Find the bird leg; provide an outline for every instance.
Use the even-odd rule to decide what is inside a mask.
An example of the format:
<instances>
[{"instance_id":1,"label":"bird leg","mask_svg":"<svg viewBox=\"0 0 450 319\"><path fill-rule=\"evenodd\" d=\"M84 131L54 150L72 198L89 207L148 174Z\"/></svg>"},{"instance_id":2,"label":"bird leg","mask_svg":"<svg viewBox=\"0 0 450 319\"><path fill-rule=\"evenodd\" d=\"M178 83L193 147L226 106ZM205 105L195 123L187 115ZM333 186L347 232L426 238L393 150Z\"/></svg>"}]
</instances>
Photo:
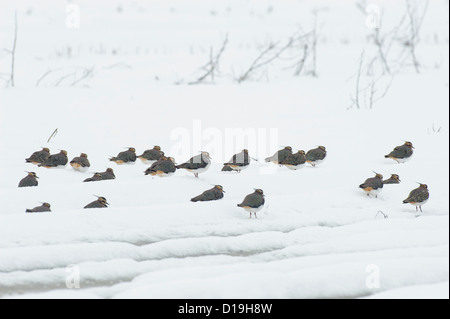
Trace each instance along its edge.
<instances>
[{"instance_id":1,"label":"bird leg","mask_svg":"<svg viewBox=\"0 0 450 319\"><path fill-rule=\"evenodd\" d=\"M255 211L254 216L255 214L255 219L257 219L257 216Z\"/></svg>"},{"instance_id":2,"label":"bird leg","mask_svg":"<svg viewBox=\"0 0 450 319\"><path fill-rule=\"evenodd\" d=\"M420 211L421 212L423 212L422 209L421 205L420 207L419 205Z\"/></svg>"},{"instance_id":3,"label":"bird leg","mask_svg":"<svg viewBox=\"0 0 450 319\"><path fill-rule=\"evenodd\" d=\"M194 173L194 175L197 179L199 177L198 173Z\"/></svg>"},{"instance_id":4,"label":"bird leg","mask_svg":"<svg viewBox=\"0 0 450 319\"><path fill-rule=\"evenodd\" d=\"M416 212L418 212L418 206L416 206Z\"/></svg>"}]
</instances>

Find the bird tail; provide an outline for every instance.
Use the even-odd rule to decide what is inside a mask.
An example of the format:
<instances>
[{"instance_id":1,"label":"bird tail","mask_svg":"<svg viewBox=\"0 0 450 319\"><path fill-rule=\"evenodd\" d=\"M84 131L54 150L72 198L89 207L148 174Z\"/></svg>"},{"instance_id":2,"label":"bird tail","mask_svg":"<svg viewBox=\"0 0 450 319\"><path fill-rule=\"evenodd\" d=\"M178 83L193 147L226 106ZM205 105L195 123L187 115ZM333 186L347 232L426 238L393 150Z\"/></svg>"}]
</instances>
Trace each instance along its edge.
<instances>
[{"instance_id":1,"label":"bird tail","mask_svg":"<svg viewBox=\"0 0 450 319\"><path fill-rule=\"evenodd\" d=\"M408 200L404 200L403 203L406 204L410 202Z\"/></svg>"},{"instance_id":2,"label":"bird tail","mask_svg":"<svg viewBox=\"0 0 450 319\"><path fill-rule=\"evenodd\" d=\"M199 197L195 197L190 200L193 202L198 202L199 201Z\"/></svg>"},{"instance_id":3,"label":"bird tail","mask_svg":"<svg viewBox=\"0 0 450 319\"><path fill-rule=\"evenodd\" d=\"M29 209L26 209L27 214L28 213L32 213L33 211Z\"/></svg>"},{"instance_id":4,"label":"bird tail","mask_svg":"<svg viewBox=\"0 0 450 319\"><path fill-rule=\"evenodd\" d=\"M242 207L242 204L237 204L238 207Z\"/></svg>"},{"instance_id":5,"label":"bird tail","mask_svg":"<svg viewBox=\"0 0 450 319\"><path fill-rule=\"evenodd\" d=\"M391 156L389 155L385 155L385 158L389 158Z\"/></svg>"},{"instance_id":6,"label":"bird tail","mask_svg":"<svg viewBox=\"0 0 450 319\"><path fill-rule=\"evenodd\" d=\"M366 188L365 184L362 184L358 187L363 189Z\"/></svg>"}]
</instances>

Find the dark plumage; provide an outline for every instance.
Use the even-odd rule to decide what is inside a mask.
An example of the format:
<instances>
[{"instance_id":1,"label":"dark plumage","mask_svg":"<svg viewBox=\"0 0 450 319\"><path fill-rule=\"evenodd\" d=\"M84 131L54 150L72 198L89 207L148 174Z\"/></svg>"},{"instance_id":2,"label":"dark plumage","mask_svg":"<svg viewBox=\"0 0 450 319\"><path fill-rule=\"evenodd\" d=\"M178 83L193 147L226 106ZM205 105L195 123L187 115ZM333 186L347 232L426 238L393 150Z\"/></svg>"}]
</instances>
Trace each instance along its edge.
<instances>
[{"instance_id":1,"label":"dark plumage","mask_svg":"<svg viewBox=\"0 0 450 319\"><path fill-rule=\"evenodd\" d=\"M50 210L51 205L48 203L44 203L40 206L36 207L32 209L26 209L26 213L36 213L47 212L51 212L51 208Z\"/></svg>"},{"instance_id":2,"label":"dark plumage","mask_svg":"<svg viewBox=\"0 0 450 319\"><path fill-rule=\"evenodd\" d=\"M306 161L314 167L319 164L326 158L327 154L326 148L323 146L319 146L318 148L310 150L306 153Z\"/></svg>"},{"instance_id":3,"label":"dark plumage","mask_svg":"<svg viewBox=\"0 0 450 319\"><path fill-rule=\"evenodd\" d=\"M279 163L284 161L288 156L292 154L292 147L288 146L283 149L278 151L272 156L265 159L265 162L271 162L275 164L279 164Z\"/></svg>"},{"instance_id":4,"label":"dark plumage","mask_svg":"<svg viewBox=\"0 0 450 319\"><path fill-rule=\"evenodd\" d=\"M256 213L260 211L263 207L265 203L265 200L263 190L259 189L256 189L255 192L246 196L242 203L237 205L237 206L242 208L246 210L246 211L250 213L250 219L252 215L252 213L254 213L256 219L257 217Z\"/></svg>"},{"instance_id":5,"label":"dark plumage","mask_svg":"<svg viewBox=\"0 0 450 319\"><path fill-rule=\"evenodd\" d=\"M191 199L192 202L205 201L212 201L222 199L224 196L225 191L224 191L222 186L218 185L217 185L211 189L204 192L200 195Z\"/></svg>"},{"instance_id":6,"label":"dark plumage","mask_svg":"<svg viewBox=\"0 0 450 319\"><path fill-rule=\"evenodd\" d=\"M143 151L145 152L141 155L137 156L140 160L146 164L150 164L160 159L164 154L159 146L154 146L154 148L149 150Z\"/></svg>"},{"instance_id":7,"label":"dark plumage","mask_svg":"<svg viewBox=\"0 0 450 319\"><path fill-rule=\"evenodd\" d=\"M202 152L201 154L196 156L192 157L189 161L175 167L178 169L185 169L193 173L195 177L198 177L198 174L204 172L209 169L209 168L211 164L211 158L209 153L207 152Z\"/></svg>"},{"instance_id":8,"label":"dark plumage","mask_svg":"<svg viewBox=\"0 0 450 319\"><path fill-rule=\"evenodd\" d=\"M280 165L283 165L290 169L295 170L302 168L305 165L306 161L305 153L303 150L299 150L297 153L289 155L285 160L279 162Z\"/></svg>"},{"instance_id":9,"label":"dark plumage","mask_svg":"<svg viewBox=\"0 0 450 319\"><path fill-rule=\"evenodd\" d=\"M98 197L98 199L97 200L92 202L84 207L84 209L97 208L107 208L109 204L106 199L107 198L102 197Z\"/></svg>"},{"instance_id":10,"label":"dark plumage","mask_svg":"<svg viewBox=\"0 0 450 319\"><path fill-rule=\"evenodd\" d=\"M29 172L27 176L20 181L18 187L31 187L38 186L38 181L36 180L40 177L37 177L36 173L32 172Z\"/></svg>"},{"instance_id":11,"label":"dark plumage","mask_svg":"<svg viewBox=\"0 0 450 319\"><path fill-rule=\"evenodd\" d=\"M162 177L170 175L176 171L176 167L174 163L174 159L170 157L170 158L163 156L161 159L156 162L149 168L145 171L145 175L158 176Z\"/></svg>"},{"instance_id":12,"label":"dark plumage","mask_svg":"<svg viewBox=\"0 0 450 319\"><path fill-rule=\"evenodd\" d=\"M364 183L359 186L362 189L367 193L367 196L373 195L378 198L378 194L383 188L383 176L380 174L376 174L376 176L372 178L368 178Z\"/></svg>"},{"instance_id":13,"label":"dark plumage","mask_svg":"<svg viewBox=\"0 0 450 319\"><path fill-rule=\"evenodd\" d=\"M404 145L395 147L393 151L387 155L385 155L385 158L389 158L394 160L398 162L399 163L404 163L408 160L410 159L413 154L413 150L414 148L411 142L405 142L405 144Z\"/></svg>"},{"instance_id":14,"label":"dark plumage","mask_svg":"<svg viewBox=\"0 0 450 319\"><path fill-rule=\"evenodd\" d=\"M75 157L70 163L71 167L78 171L85 171L90 167L90 163L87 157L87 154L83 153L81 153L81 155L79 157Z\"/></svg>"},{"instance_id":15,"label":"dark plumage","mask_svg":"<svg viewBox=\"0 0 450 319\"><path fill-rule=\"evenodd\" d=\"M224 172L233 172L234 170L229 166L225 165L222 169L221 171Z\"/></svg>"},{"instance_id":16,"label":"dark plumage","mask_svg":"<svg viewBox=\"0 0 450 319\"><path fill-rule=\"evenodd\" d=\"M225 163L224 164L224 165L229 167L233 170L238 171L236 172L241 172L241 170L247 168L250 164L250 157L248 153L248 150L244 149L243 151L239 153L234 155L230 160L229 162Z\"/></svg>"},{"instance_id":17,"label":"dark plumage","mask_svg":"<svg viewBox=\"0 0 450 319\"><path fill-rule=\"evenodd\" d=\"M136 149L131 147L126 151L121 152L115 157L110 158L110 161L112 161L119 165L127 163L134 163L136 160Z\"/></svg>"},{"instance_id":18,"label":"dark plumage","mask_svg":"<svg viewBox=\"0 0 450 319\"><path fill-rule=\"evenodd\" d=\"M399 177L400 176L396 174L392 174L390 178L386 180L383 181L383 184L399 184L401 181Z\"/></svg>"},{"instance_id":19,"label":"dark plumage","mask_svg":"<svg viewBox=\"0 0 450 319\"><path fill-rule=\"evenodd\" d=\"M67 152L65 150L61 150L60 153L51 155L44 161L40 164L37 166L43 167L50 168L62 166L65 166L68 162Z\"/></svg>"},{"instance_id":20,"label":"dark plumage","mask_svg":"<svg viewBox=\"0 0 450 319\"><path fill-rule=\"evenodd\" d=\"M34 152L30 157L26 159L27 164L28 163L39 164L44 162L50 155L50 151L48 148L44 148L40 151Z\"/></svg>"},{"instance_id":21,"label":"dark plumage","mask_svg":"<svg viewBox=\"0 0 450 319\"><path fill-rule=\"evenodd\" d=\"M89 182L106 180L110 180L115 179L115 175L113 170L112 168L108 168L105 172L97 172L90 178L85 179L84 182Z\"/></svg>"},{"instance_id":22,"label":"dark plumage","mask_svg":"<svg viewBox=\"0 0 450 319\"><path fill-rule=\"evenodd\" d=\"M424 205L428 200L430 196L428 188L429 187L425 184L419 184L421 185L417 188L411 191L407 199L404 200L403 203L406 204L408 203L413 205L416 206L416 211L417 211L419 207L421 212L422 212L422 205Z\"/></svg>"}]
</instances>

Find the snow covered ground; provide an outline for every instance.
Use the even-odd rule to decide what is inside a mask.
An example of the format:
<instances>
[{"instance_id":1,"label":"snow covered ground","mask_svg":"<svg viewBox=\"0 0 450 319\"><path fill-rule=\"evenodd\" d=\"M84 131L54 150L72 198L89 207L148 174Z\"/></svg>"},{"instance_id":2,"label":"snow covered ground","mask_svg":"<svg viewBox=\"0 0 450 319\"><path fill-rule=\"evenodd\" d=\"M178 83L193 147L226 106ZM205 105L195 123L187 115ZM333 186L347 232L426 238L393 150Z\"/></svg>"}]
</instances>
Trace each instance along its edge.
<instances>
[{"instance_id":1,"label":"snow covered ground","mask_svg":"<svg viewBox=\"0 0 450 319\"><path fill-rule=\"evenodd\" d=\"M363 49L367 60L377 52L367 38L372 31L366 25L366 16L357 9L356 1L239 0L211 1L72 1L41 0L0 3L0 135L0 298L449 298L449 187L448 1L430 1L417 50L421 71L418 75L407 58L399 68L395 45L389 61L396 73L377 82L377 94L393 79L387 94L370 109L363 93L361 110L352 105L360 56ZM152 178L143 174L147 166L141 163L119 166L107 160L131 145L139 154L157 144L180 164L203 149L211 153L214 165L198 179L181 169L169 178ZM318 12L317 76L293 76L295 58L302 57L302 51L291 48L243 84L235 81L270 42L283 46L301 28L306 32L314 28L314 11ZM264 163L264 158L285 145L306 150L325 144L329 156L321 166L294 171ZM55 154L60 149L68 150L69 160L83 152L88 154L92 166L86 174L66 169L43 169L24 162L25 158L45 145ZM378 198L367 198L358 186L375 171L384 175L400 174L401 185L387 185ZM213 84L188 85L202 75L201 67L209 61L211 46L216 53L225 39L229 40ZM221 172L222 163L245 147L259 160L239 174ZM383 10L383 31L395 27L405 12L405 1L373 1ZM253 219L236 205L255 188L262 188L266 195L266 207ZM413 206L401 204L418 182L429 184L431 198L418 216ZM415 145L415 155L407 164L398 164L383 157L395 147L407 139ZM191 203L190 199L217 183L225 187L225 198L217 202ZM13 42L15 10L18 18L18 30L14 89L7 84L11 58L8 52ZM82 180L111 166L116 172L117 180L83 184ZM23 171L35 171L40 178L38 188L17 188L18 182L27 174ZM103 210L82 210L85 205L94 200L93 194L106 197L111 207ZM45 201L52 204L52 214L25 214L25 210ZM233 141L232 130L247 130L247 140ZM304 72L313 70L313 60L309 55ZM66 20L79 8L79 20ZM47 144L47 139L57 127L59 133ZM364 84L373 77L363 75Z\"/></svg>"}]
</instances>

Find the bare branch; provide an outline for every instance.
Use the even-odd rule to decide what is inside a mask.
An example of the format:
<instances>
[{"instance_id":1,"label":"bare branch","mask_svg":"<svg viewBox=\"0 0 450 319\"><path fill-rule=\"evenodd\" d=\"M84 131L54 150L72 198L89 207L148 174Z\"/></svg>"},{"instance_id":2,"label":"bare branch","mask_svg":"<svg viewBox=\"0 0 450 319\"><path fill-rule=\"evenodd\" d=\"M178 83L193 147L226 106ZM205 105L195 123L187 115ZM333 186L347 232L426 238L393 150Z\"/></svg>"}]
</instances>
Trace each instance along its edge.
<instances>
[{"instance_id":1,"label":"bare branch","mask_svg":"<svg viewBox=\"0 0 450 319\"><path fill-rule=\"evenodd\" d=\"M11 68L10 83L11 87L14 87L15 85L15 56L17 40L18 29L17 12L16 10L15 12L14 19L15 23L14 34L14 38L12 50L10 51L11 57Z\"/></svg>"}]
</instances>

